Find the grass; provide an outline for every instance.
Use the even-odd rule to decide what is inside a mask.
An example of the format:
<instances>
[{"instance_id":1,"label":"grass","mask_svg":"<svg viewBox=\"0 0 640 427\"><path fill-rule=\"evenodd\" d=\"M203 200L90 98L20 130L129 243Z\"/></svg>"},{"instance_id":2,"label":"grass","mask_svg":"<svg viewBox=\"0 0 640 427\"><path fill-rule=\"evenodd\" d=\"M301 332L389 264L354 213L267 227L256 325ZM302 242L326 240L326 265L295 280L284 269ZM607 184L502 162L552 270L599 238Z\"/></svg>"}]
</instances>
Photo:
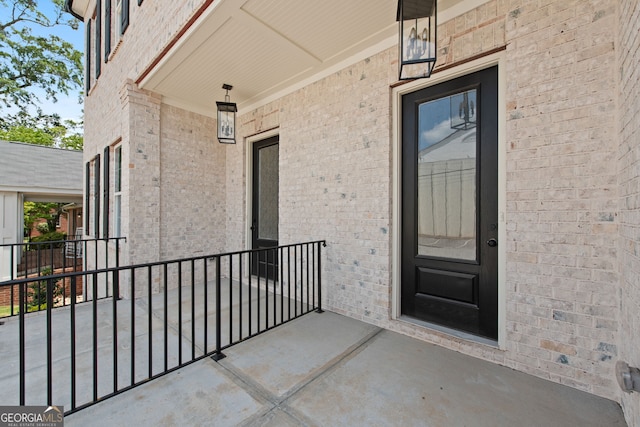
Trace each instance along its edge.
<instances>
[{"instance_id":1,"label":"grass","mask_svg":"<svg viewBox=\"0 0 640 427\"><path fill-rule=\"evenodd\" d=\"M11 316L11 307L9 306L0 306L0 318L7 317ZM39 311L46 310L47 305L44 303L40 305L40 310L38 310L37 304L36 306L34 306L28 307L27 312L32 312ZM16 305L14 308L13 314L15 315L19 314L19 307Z\"/></svg>"},{"instance_id":2,"label":"grass","mask_svg":"<svg viewBox=\"0 0 640 427\"><path fill-rule=\"evenodd\" d=\"M7 317L11 315L11 307L9 306L0 306L0 318L5 317ZM14 307L14 314L17 314L18 310L17 311L17 307Z\"/></svg>"}]
</instances>

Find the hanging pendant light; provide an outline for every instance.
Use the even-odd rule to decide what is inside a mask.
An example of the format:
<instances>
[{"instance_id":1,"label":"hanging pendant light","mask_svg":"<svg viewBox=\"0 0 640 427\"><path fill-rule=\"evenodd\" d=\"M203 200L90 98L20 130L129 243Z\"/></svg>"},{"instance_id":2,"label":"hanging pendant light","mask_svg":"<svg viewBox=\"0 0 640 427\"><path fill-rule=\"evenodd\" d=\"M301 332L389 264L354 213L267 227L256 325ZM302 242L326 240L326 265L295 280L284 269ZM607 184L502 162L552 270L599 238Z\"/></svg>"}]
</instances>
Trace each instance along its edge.
<instances>
[{"instance_id":1,"label":"hanging pendant light","mask_svg":"<svg viewBox=\"0 0 640 427\"><path fill-rule=\"evenodd\" d=\"M226 90L225 101L221 102L217 101L217 136L220 143L229 144L235 144L236 142L235 134L236 126L236 117L237 107L236 103L231 103L230 100L229 91L234 87L228 84L223 84L222 88Z\"/></svg>"},{"instance_id":2,"label":"hanging pendant light","mask_svg":"<svg viewBox=\"0 0 640 427\"><path fill-rule=\"evenodd\" d=\"M399 80L407 80L430 77L436 62L436 41L437 37L436 6L436 0L398 0L397 20L399 24Z\"/></svg>"}]
</instances>

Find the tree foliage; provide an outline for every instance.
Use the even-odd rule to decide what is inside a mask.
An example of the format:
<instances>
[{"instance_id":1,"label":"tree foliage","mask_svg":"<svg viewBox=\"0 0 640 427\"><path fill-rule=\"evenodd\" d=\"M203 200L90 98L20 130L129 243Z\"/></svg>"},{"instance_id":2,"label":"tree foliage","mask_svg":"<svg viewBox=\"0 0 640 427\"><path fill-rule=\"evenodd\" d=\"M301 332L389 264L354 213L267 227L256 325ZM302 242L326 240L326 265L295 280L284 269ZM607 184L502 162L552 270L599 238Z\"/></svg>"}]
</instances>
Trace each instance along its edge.
<instances>
[{"instance_id":1,"label":"tree foliage","mask_svg":"<svg viewBox=\"0 0 640 427\"><path fill-rule=\"evenodd\" d=\"M42 202L32 202L26 201L24 204L24 228L30 236L36 222L42 219L46 220L48 227L48 231L56 231L56 224L58 217L62 211L62 204L52 202L48 203Z\"/></svg>"},{"instance_id":2,"label":"tree foliage","mask_svg":"<svg viewBox=\"0 0 640 427\"><path fill-rule=\"evenodd\" d=\"M11 115L4 118L0 118L0 140L12 141L77 150L82 150L83 146L83 136L78 133L83 123L70 120L62 120L57 114L47 115L31 116L24 112L21 112L15 115Z\"/></svg>"},{"instance_id":3,"label":"tree foliage","mask_svg":"<svg viewBox=\"0 0 640 427\"><path fill-rule=\"evenodd\" d=\"M59 93L67 95L73 91L80 90L82 86L83 70L82 54L74 48L72 44L53 34L40 35L32 30L37 27L48 28L59 26L67 26L77 29L78 23L75 19L63 11L63 0L50 0L55 6L55 16L50 17L39 11L36 0L0 0L0 103L8 107L13 106L24 112L31 106L38 107L39 100L33 89L38 88L43 90L47 99L56 100Z\"/></svg>"}]
</instances>

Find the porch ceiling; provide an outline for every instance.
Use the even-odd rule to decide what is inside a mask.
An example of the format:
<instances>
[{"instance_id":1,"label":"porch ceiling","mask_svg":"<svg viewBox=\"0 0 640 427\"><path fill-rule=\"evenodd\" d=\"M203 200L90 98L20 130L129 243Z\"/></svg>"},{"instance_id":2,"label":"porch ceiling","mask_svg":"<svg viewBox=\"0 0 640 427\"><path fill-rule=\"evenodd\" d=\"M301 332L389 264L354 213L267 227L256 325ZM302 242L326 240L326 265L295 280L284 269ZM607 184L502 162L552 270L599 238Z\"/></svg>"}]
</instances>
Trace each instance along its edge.
<instances>
[{"instance_id":1,"label":"porch ceiling","mask_svg":"<svg viewBox=\"0 0 640 427\"><path fill-rule=\"evenodd\" d=\"M372 1L368 0L272 0L268 2L257 0L215 0L175 44L139 82L141 87L163 95L165 102L211 116L215 115L215 101L224 99L223 83L232 84L231 101L237 103L241 111L281 95L286 91L299 86L315 76L330 72L348 60L358 60L396 44L397 40L396 8L397 0ZM440 14L463 3L476 4L487 0L437 0Z\"/></svg>"}]
</instances>

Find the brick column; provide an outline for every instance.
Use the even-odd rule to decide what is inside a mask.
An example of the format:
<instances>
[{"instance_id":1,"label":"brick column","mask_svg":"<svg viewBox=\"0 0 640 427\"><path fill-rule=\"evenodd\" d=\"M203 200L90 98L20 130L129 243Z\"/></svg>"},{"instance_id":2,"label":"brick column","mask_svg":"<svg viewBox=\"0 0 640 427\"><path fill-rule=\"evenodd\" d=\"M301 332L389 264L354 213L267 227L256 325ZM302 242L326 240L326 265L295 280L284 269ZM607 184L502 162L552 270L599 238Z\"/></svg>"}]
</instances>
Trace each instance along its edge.
<instances>
[{"instance_id":1,"label":"brick column","mask_svg":"<svg viewBox=\"0 0 640 427\"><path fill-rule=\"evenodd\" d=\"M121 91L123 131L122 139L123 155L123 174L122 227L123 235L127 237L128 263L132 264L157 261L160 253L160 111L161 99L159 95L139 89L132 81L128 81Z\"/></svg>"}]
</instances>

